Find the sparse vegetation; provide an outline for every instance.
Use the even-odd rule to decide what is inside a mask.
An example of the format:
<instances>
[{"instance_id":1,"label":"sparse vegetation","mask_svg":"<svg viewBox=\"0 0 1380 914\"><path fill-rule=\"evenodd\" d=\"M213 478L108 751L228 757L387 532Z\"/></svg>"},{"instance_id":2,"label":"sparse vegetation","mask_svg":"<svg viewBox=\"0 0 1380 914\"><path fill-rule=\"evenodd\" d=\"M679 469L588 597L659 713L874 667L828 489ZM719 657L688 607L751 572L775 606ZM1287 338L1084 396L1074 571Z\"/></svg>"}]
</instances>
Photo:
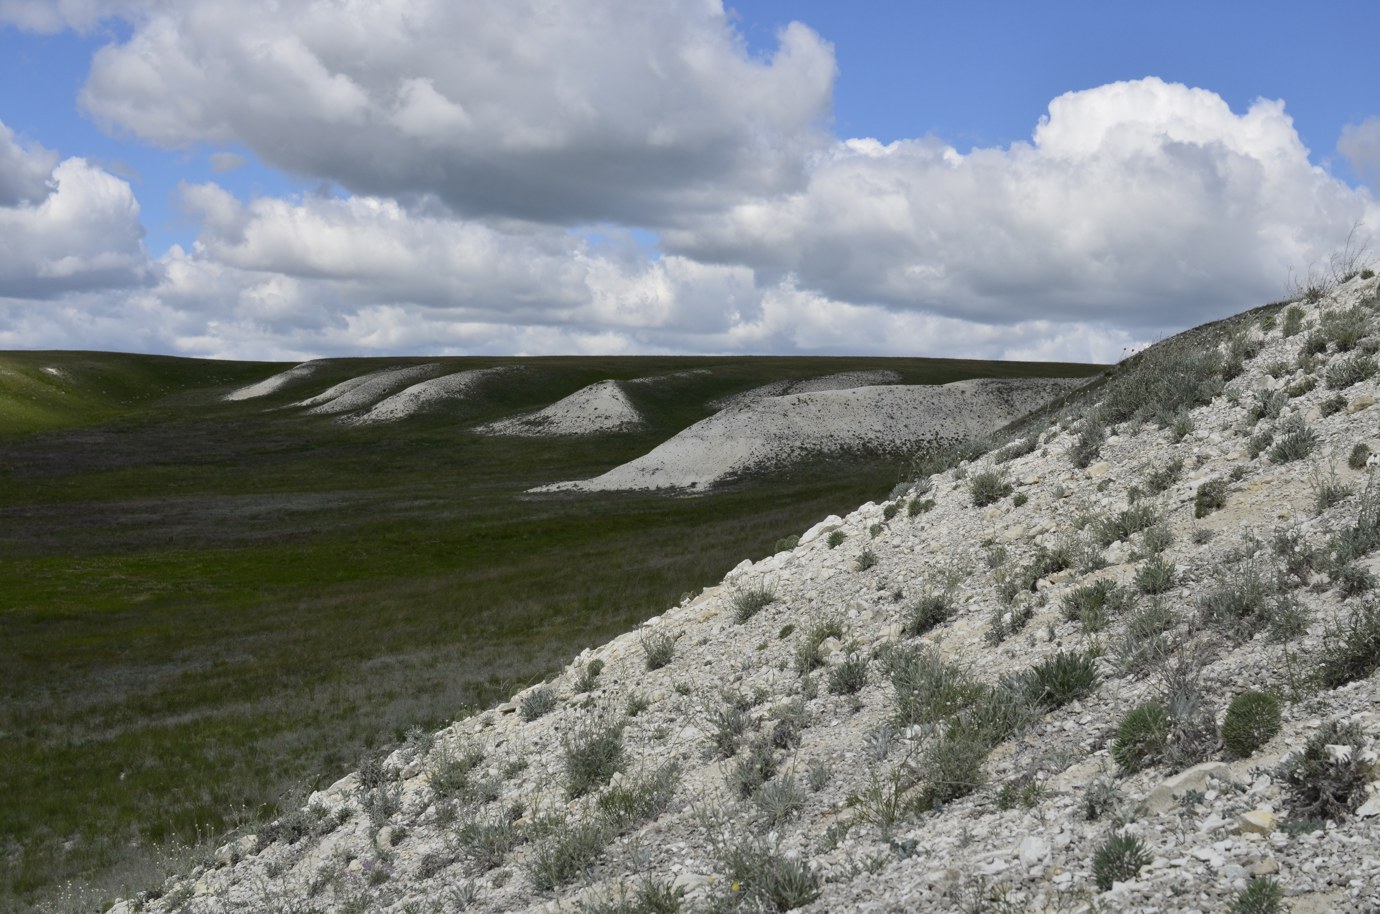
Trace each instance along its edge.
<instances>
[{"instance_id":1,"label":"sparse vegetation","mask_svg":"<svg viewBox=\"0 0 1380 914\"><path fill-rule=\"evenodd\" d=\"M748 589L739 591L732 596L731 604L734 620L740 624L747 622L767 606L776 601L776 596L773 590L764 586L755 586Z\"/></svg>"},{"instance_id":2,"label":"sparse vegetation","mask_svg":"<svg viewBox=\"0 0 1380 914\"><path fill-rule=\"evenodd\" d=\"M1133 880L1141 869L1152 861L1145 846L1136 837L1122 833L1114 833L1100 846L1093 858L1093 872L1095 885L1102 891L1110 890L1115 882Z\"/></svg>"},{"instance_id":3,"label":"sparse vegetation","mask_svg":"<svg viewBox=\"0 0 1380 914\"><path fill-rule=\"evenodd\" d=\"M1228 910L1228 914L1283 914L1285 892L1273 879L1266 877L1252 880L1236 894Z\"/></svg>"},{"instance_id":4,"label":"sparse vegetation","mask_svg":"<svg viewBox=\"0 0 1380 914\"><path fill-rule=\"evenodd\" d=\"M659 630L655 630L642 636L641 643L645 658L646 668L650 671L658 670L668 665L674 657L676 640L670 633Z\"/></svg>"},{"instance_id":5,"label":"sparse vegetation","mask_svg":"<svg viewBox=\"0 0 1380 914\"><path fill-rule=\"evenodd\" d=\"M1194 509L1195 518L1202 518L1216 511L1226 507L1228 483L1226 479L1216 478L1200 484L1195 494Z\"/></svg>"},{"instance_id":6,"label":"sparse vegetation","mask_svg":"<svg viewBox=\"0 0 1380 914\"><path fill-rule=\"evenodd\" d=\"M1013 488L1001 472L995 469L989 468L973 474L969 477L969 489L973 504L977 507L983 507L993 504L1011 494Z\"/></svg>"},{"instance_id":7,"label":"sparse vegetation","mask_svg":"<svg viewBox=\"0 0 1380 914\"><path fill-rule=\"evenodd\" d=\"M1380 669L1380 604L1365 603L1352 609L1344 621L1327 629L1323 637L1322 654L1318 669L1319 680L1324 687L1335 688L1369 676Z\"/></svg>"},{"instance_id":8,"label":"sparse vegetation","mask_svg":"<svg viewBox=\"0 0 1380 914\"><path fill-rule=\"evenodd\" d=\"M1320 819L1340 821L1350 816L1364 799L1369 766L1362 756L1365 736L1358 725L1329 720L1308 740L1302 750L1292 753L1281 762L1279 773L1287 788L1286 802L1292 814L1301 820Z\"/></svg>"},{"instance_id":9,"label":"sparse vegetation","mask_svg":"<svg viewBox=\"0 0 1380 914\"><path fill-rule=\"evenodd\" d=\"M584 718L563 741L566 794L573 800L607 783L614 773L622 768L624 763L623 733L624 721L595 717Z\"/></svg>"},{"instance_id":10,"label":"sparse vegetation","mask_svg":"<svg viewBox=\"0 0 1380 914\"><path fill-rule=\"evenodd\" d=\"M1112 759L1123 772L1134 773L1161 759L1168 748L1171 726L1170 716L1163 704L1158 701L1151 701L1138 706L1124 716L1118 726L1111 750Z\"/></svg>"}]
</instances>

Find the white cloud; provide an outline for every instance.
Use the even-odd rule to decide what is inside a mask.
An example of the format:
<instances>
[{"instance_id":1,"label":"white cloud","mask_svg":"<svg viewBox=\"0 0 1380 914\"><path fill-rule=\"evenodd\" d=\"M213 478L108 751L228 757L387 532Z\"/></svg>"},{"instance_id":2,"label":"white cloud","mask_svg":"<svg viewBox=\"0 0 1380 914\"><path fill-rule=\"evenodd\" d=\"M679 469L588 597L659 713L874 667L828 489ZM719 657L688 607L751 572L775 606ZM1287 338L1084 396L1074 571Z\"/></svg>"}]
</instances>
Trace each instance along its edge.
<instances>
[{"instance_id":1,"label":"white cloud","mask_svg":"<svg viewBox=\"0 0 1380 914\"><path fill-rule=\"evenodd\" d=\"M76 157L57 162L57 155L38 147L23 150L14 143L10 131L0 123L0 239L0 298L44 300L81 290L133 287L146 281L149 273L138 204L128 183Z\"/></svg>"},{"instance_id":2,"label":"white cloud","mask_svg":"<svg viewBox=\"0 0 1380 914\"><path fill-rule=\"evenodd\" d=\"M36 144L21 146L12 131L0 121L0 207L13 207L21 205L38 203L45 199L52 189L50 182L53 169L59 163L57 154Z\"/></svg>"},{"instance_id":3,"label":"white cloud","mask_svg":"<svg viewBox=\"0 0 1380 914\"><path fill-rule=\"evenodd\" d=\"M1216 94L1149 79L1061 95L1036 127L1032 143L961 153L937 140L842 142L812 170L807 188L795 193L747 201L662 235L671 250L705 262L739 262L767 275L792 275L796 284L840 301L877 303L891 308L1002 324L1033 320L1097 321L1149 331L1184 327L1277 297L1290 267L1305 266L1341 244L1357 219L1373 223L1380 211L1375 201L1312 165L1281 103L1261 100L1238 116Z\"/></svg>"},{"instance_id":4,"label":"white cloud","mask_svg":"<svg viewBox=\"0 0 1380 914\"><path fill-rule=\"evenodd\" d=\"M1348 124L1344 126L1337 145L1339 151L1348 162L1357 176L1372 183L1373 187L1380 191L1380 116L1372 116L1357 124Z\"/></svg>"},{"instance_id":5,"label":"white cloud","mask_svg":"<svg viewBox=\"0 0 1380 914\"><path fill-rule=\"evenodd\" d=\"M432 193L456 211L570 223L605 220L658 225L683 211L717 207L743 194L769 194L799 186L805 157L826 141L821 124L829 112L835 68L832 47L799 23L783 30L777 51L768 61L750 58L717 0L594 0L576 5L537 0L481 0L453 5L411 0L386 4L279 3L268 0L193 0L154 6L132 19L130 39L98 51L82 96L84 107L101 122L159 144L179 146L200 142L244 144L264 162L298 173L333 180L357 193L396 197Z\"/></svg>"},{"instance_id":6,"label":"white cloud","mask_svg":"<svg viewBox=\"0 0 1380 914\"><path fill-rule=\"evenodd\" d=\"M217 173L224 173L236 170L246 165L248 160L241 154L228 151L210 153L209 160L213 170Z\"/></svg>"}]
</instances>

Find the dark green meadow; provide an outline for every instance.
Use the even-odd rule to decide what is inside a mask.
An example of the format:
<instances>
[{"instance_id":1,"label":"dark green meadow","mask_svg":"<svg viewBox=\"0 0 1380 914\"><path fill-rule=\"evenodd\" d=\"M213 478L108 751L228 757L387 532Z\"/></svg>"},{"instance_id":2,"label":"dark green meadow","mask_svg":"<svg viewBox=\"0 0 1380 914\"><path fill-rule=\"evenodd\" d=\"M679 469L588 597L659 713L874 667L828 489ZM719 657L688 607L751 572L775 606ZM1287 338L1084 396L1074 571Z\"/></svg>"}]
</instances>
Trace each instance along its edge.
<instances>
[{"instance_id":1,"label":"dark green meadow","mask_svg":"<svg viewBox=\"0 0 1380 914\"><path fill-rule=\"evenodd\" d=\"M592 476L632 459L708 413L707 400L775 380L886 367L917 384L977 377L1091 375L1092 366L861 358L334 359L318 375L267 398L229 403L220 396L288 366L95 353L0 352L0 910L87 906L158 883L167 848L211 839L240 823L266 818L355 767L362 755L397 742L412 727L434 728L548 675L584 647L597 645L719 578L744 557L763 557L777 539L887 493L905 471L897 456L813 465L694 498L636 495L525 496L538 483ZM452 371L505 363L525 366L445 410L392 424L353 429L286 405L367 370L437 360ZM479 422L544 406L592 382L690 370L710 371L628 389L651 423L644 432L579 440L491 438L470 431Z\"/></svg>"}]
</instances>

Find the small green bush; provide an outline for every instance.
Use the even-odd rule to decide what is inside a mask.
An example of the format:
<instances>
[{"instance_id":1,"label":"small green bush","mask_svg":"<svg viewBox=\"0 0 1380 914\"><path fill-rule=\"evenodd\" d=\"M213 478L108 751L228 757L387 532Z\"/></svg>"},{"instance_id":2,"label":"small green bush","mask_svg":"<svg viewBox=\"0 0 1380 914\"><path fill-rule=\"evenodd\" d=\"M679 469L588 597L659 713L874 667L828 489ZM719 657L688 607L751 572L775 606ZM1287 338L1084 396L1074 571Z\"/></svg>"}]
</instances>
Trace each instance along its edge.
<instances>
[{"instance_id":1,"label":"small green bush","mask_svg":"<svg viewBox=\"0 0 1380 914\"><path fill-rule=\"evenodd\" d=\"M867 657L857 653L850 653L846 658L829 671L827 690L832 694L841 695L851 695L857 693L866 685L868 674Z\"/></svg>"},{"instance_id":2,"label":"small green bush","mask_svg":"<svg viewBox=\"0 0 1380 914\"><path fill-rule=\"evenodd\" d=\"M1226 507L1228 483L1226 479L1220 478L1214 478L1201 483L1195 495L1194 510L1195 517L1200 519L1215 511Z\"/></svg>"},{"instance_id":3,"label":"small green bush","mask_svg":"<svg viewBox=\"0 0 1380 914\"><path fill-rule=\"evenodd\" d=\"M535 847L525 866L529 877L536 890L546 892L573 881L588 871L602 854L612 837L609 827L600 819L593 818L558 827Z\"/></svg>"},{"instance_id":4,"label":"small green bush","mask_svg":"<svg viewBox=\"0 0 1380 914\"><path fill-rule=\"evenodd\" d=\"M870 548L865 548L856 558L854 564L855 569L859 571L866 571L876 566L879 561L874 551Z\"/></svg>"},{"instance_id":5,"label":"small green bush","mask_svg":"<svg viewBox=\"0 0 1380 914\"><path fill-rule=\"evenodd\" d=\"M1182 473L1184 463L1182 457L1175 457L1152 470L1147 475L1145 481L1145 489L1150 494L1159 494L1165 491L1178 481Z\"/></svg>"},{"instance_id":6,"label":"small green bush","mask_svg":"<svg viewBox=\"0 0 1380 914\"><path fill-rule=\"evenodd\" d=\"M904 623L904 634L908 637L917 637L944 623L954 614L955 610L949 594L944 592L927 592L919 597L909 608Z\"/></svg>"},{"instance_id":7,"label":"small green bush","mask_svg":"<svg viewBox=\"0 0 1380 914\"><path fill-rule=\"evenodd\" d=\"M1285 891L1273 880L1267 877L1254 879L1237 893L1228 909L1228 914L1283 914Z\"/></svg>"},{"instance_id":8,"label":"small green bush","mask_svg":"<svg viewBox=\"0 0 1380 914\"><path fill-rule=\"evenodd\" d=\"M1380 668L1380 607L1371 602L1352 609L1343 624L1327 627L1322 640L1322 654L1318 667L1318 679L1325 688L1334 688L1368 677Z\"/></svg>"},{"instance_id":9,"label":"small green bush","mask_svg":"<svg viewBox=\"0 0 1380 914\"><path fill-rule=\"evenodd\" d=\"M726 782L731 791L741 799L748 799L777 773L778 763L773 748L767 740L758 738L751 743L746 751L739 754L726 773Z\"/></svg>"},{"instance_id":10,"label":"small green bush","mask_svg":"<svg viewBox=\"0 0 1380 914\"><path fill-rule=\"evenodd\" d=\"M1303 421L1295 416L1281 423L1280 432L1269 451L1269 458L1272 463L1283 464L1295 461L1308 456L1312 453L1318 442L1317 435L1305 425Z\"/></svg>"},{"instance_id":11,"label":"small green bush","mask_svg":"<svg viewBox=\"0 0 1380 914\"><path fill-rule=\"evenodd\" d=\"M1329 365L1324 377L1328 389L1343 390L1375 375L1377 368L1376 359L1366 355L1355 355L1344 359L1336 359Z\"/></svg>"},{"instance_id":12,"label":"small green bush","mask_svg":"<svg viewBox=\"0 0 1380 914\"><path fill-rule=\"evenodd\" d=\"M1368 592L1375 588L1377 583L1375 575L1367 569L1353 563L1345 563L1334 567L1331 571L1331 578L1334 585L1343 599L1348 599Z\"/></svg>"},{"instance_id":13,"label":"small green bush","mask_svg":"<svg viewBox=\"0 0 1380 914\"><path fill-rule=\"evenodd\" d=\"M1142 593L1151 595L1164 593L1173 586L1175 578L1175 566L1158 555L1152 555L1143 562L1137 570L1134 579L1135 586Z\"/></svg>"},{"instance_id":14,"label":"small green bush","mask_svg":"<svg viewBox=\"0 0 1380 914\"><path fill-rule=\"evenodd\" d=\"M680 782L679 768L675 762L669 762L661 767L624 780L612 786L598 797L596 807L615 834L626 834L640 825L653 819L669 809Z\"/></svg>"},{"instance_id":15,"label":"small green bush","mask_svg":"<svg viewBox=\"0 0 1380 914\"><path fill-rule=\"evenodd\" d=\"M773 553L779 553L785 551L793 550L799 543L800 536L797 534L793 534L781 538L776 541L773 548Z\"/></svg>"},{"instance_id":16,"label":"small green bush","mask_svg":"<svg viewBox=\"0 0 1380 914\"><path fill-rule=\"evenodd\" d=\"M793 777L788 774L765 784L754 793L751 799L769 827L775 827L797 814L804 805L806 796Z\"/></svg>"},{"instance_id":17,"label":"small green bush","mask_svg":"<svg viewBox=\"0 0 1380 914\"><path fill-rule=\"evenodd\" d=\"M573 685L574 692L579 693L591 692L596 686L598 679L604 667L604 662L597 658L589 661Z\"/></svg>"},{"instance_id":18,"label":"small green bush","mask_svg":"<svg viewBox=\"0 0 1380 914\"><path fill-rule=\"evenodd\" d=\"M474 819L466 822L459 828L457 836L460 854L476 865L480 872L486 872L503 864L508 854L524 838L521 831L506 809L486 819Z\"/></svg>"},{"instance_id":19,"label":"small green bush","mask_svg":"<svg viewBox=\"0 0 1380 914\"><path fill-rule=\"evenodd\" d=\"M1070 458L1074 466L1081 469L1089 466L1100 455L1101 447L1105 440L1106 434L1104 426L1091 416L1083 420L1078 435L1069 451Z\"/></svg>"},{"instance_id":20,"label":"small green bush","mask_svg":"<svg viewBox=\"0 0 1380 914\"><path fill-rule=\"evenodd\" d=\"M1121 833L1117 833L1110 836L1096 852L1093 861L1093 873L1096 886L1103 891L1110 890L1115 882L1125 882L1136 878L1141 868L1149 864L1151 858L1145 846L1135 837Z\"/></svg>"},{"instance_id":21,"label":"small green bush","mask_svg":"<svg viewBox=\"0 0 1380 914\"><path fill-rule=\"evenodd\" d=\"M624 764L623 734L624 724L622 720L613 721L593 718L580 723L563 741L567 796L573 800L607 783Z\"/></svg>"},{"instance_id":22,"label":"small green bush","mask_svg":"<svg viewBox=\"0 0 1380 914\"><path fill-rule=\"evenodd\" d=\"M662 631L654 631L643 636L641 643L644 654L647 670L652 671L665 667L672 661L675 652L676 640L670 633Z\"/></svg>"},{"instance_id":23,"label":"small green bush","mask_svg":"<svg viewBox=\"0 0 1380 914\"><path fill-rule=\"evenodd\" d=\"M946 663L935 650L905 645L891 650L883 657L883 669L895 692L895 721L898 728L935 723L946 719L972 703L980 696L983 688L958 667Z\"/></svg>"},{"instance_id":24,"label":"small green bush","mask_svg":"<svg viewBox=\"0 0 1380 914\"><path fill-rule=\"evenodd\" d=\"M731 603L735 621L740 624L747 622L767 606L776 601L776 595L771 589L764 586L755 586L746 590L740 591L733 596Z\"/></svg>"},{"instance_id":25,"label":"small green bush","mask_svg":"<svg viewBox=\"0 0 1380 914\"><path fill-rule=\"evenodd\" d=\"M899 503L895 502L891 502L884 507L883 514L883 518L888 521L894 518L899 511Z\"/></svg>"},{"instance_id":26,"label":"small green bush","mask_svg":"<svg viewBox=\"0 0 1380 914\"><path fill-rule=\"evenodd\" d=\"M1076 588L1068 593L1061 602L1064 619L1080 622L1085 630L1096 631L1104 627L1112 615L1128 608L1132 602L1131 594L1110 580L1104 578Z\"/></svg>"},{"instance_id":27,"label":"small green bush","mask_svg":"<svg viewBox=\"0 0 1380 914\"><path fill-rule=\"evenodd\" d=\"M1320 413L1323 417L1329 417L1345 409L1347 405L1347 401L1345 396L1341 394L1337 394L1321 402L1318 406Z\"/></svg>"},{"instance_id":28,"label":"small green bush","mask_svg":"<svg viewBox=\"0 0 1380 914\"><path fill-rule=\"evenodd\" d=\"M429 780L429 785L435 799L446 799L467 797L471 789L470 774L484 758L483 750L474 746L451 748L447 746L436 754Z\"/></svg>"},{"instance_id":29,"label":"small green bush","mask_svg":"<svg viewBox=\"0 0 1380 914\"><path fill-rule=\"evenodd\" d=\"M779 850L759 839L750 839L746 841L721 845L716 854L723 869L725 891L730 893L722 905L715 905L714 910L759 910L783 912L804 906L816 900L820 893L820 878L803 858L783 855Z\"/></svg>"},{"instance_id":30,"label":"small green bush","mask_svg":"<svg viewBox=\"0 0 1380 914\"><path fill-rule=\"evenodd\" d=\"M1128 773L1134 773L1160 760L1168 748L1171 726L1170 716L1163 704L1157 701L1151 701L1139 705L1124 716L1119 724L1111 749L1112 758L1121 770Z\"/></svg>"},{"instance_id":31,"label":"small green bush","mask_svg":"<svg viewBox=\"0 0 1380 914\"><path fill-rule=\"evenodd\" d=\"M1348 466L1354 470L1362 470L1366 468L1371 452L1369 445L1363 442L1359 442L1352 449L1348 457Z\"/></svg>"},{"instance_id":32,"label":"small green bush","mask_svg":"<svg viewBox=\"0 0 1380 914\"><path fill-rule=\"evenodd\" d=\"M1027 503L1029 499L1027 494L1023 492L1016 492L1012 498L1012 503L1014 507L1022 507Z\"/></svg>"},{"instance_id":33,"label":"small green bush","mask_svg":"<svg viewBox=\"0 0 1380 914\"><path fill-rule=\"evenodd\" d=\"M1074 700L1090 694L1097 686L1099 679L1095 657L1090 651L1078 652L1059 652L1035 665L1030 672L1030 693L1033 700L1048 709L1056 709Z\"/></svg>"},{"instance_id":34,"label":"small green bush","mask_svg":"<svg viewBox=\"0 0 1380 914\"><path fill-rule=\"evenodd\" d=\"M1362 758L1364 734L1359 725L1329 720L1309 739L1301 751L1286 757L1280 766L1279 773L1286 786L1286 803L1293 815L1302 819L1322 819L1340 821L1348 817L1364 801L1370 766ZM1348 751L1336 754L1328 746L1348 747Z\"/></svg>"},{"instance_id":35,"label":"small green bush","mask_svg":"<svg viewBox=\"0 0 1380 914\"><path fill-rule=\"evenodd\" d=\"M1313 391L1317 387L1318 381L1316 377L1309 375L1294 382L1287 387L1286 392L1290 398L1297 398Z\"/></svg>"},{"instance_id":36,"label":"small green bush","mask_svg":"<svg viewBox=\"0 0 1380 914\"><path fill-rule=\"evenodd\" d=\"M1096 538L1101 546L1109 546L1114 542L1128 540L1131 536L1156 524L1161 519L1153 507L1147 504L1138 504L1130 507L1114 515L1099 522L1096 526Z\"/></svg>"},{"instance_id":37,"label":"small green bush","mask_svg":"<svg viewBox=\"0 0 1380 914\"><path fill-rule=\"evenodd\" d=\"M555 690L545 684L526 693L521 699L519 710L524 720L529 722L538 719L556 708L558 700Z\"/></svg>"},{"instance_id":38,"label":"small green bush","mask_svg":"<svg viewBox=\"0 0 1380 914\"><path fill-rule=\"evenodd\" d=\"M1292 337L1302 331L1305 314L1304 310L1295 304L1285 310L1281 332L1284 337Z\"/></svg>"},{"instance_id":39,"label":"small green bush","mask_svg":"<svg viewBox=\"0 0 1380 914\"><path fill-rule=\"evenodd\" d=\"M1013 488L1000 471L989 468L976 473L971 476L969 482L969 489L973 504L977 507L983 507L993 504L1011 493Z\"/></svg>"},{"instance_id":40,"label":"small green bush","mask_svg":"<svg viewBox=\"0 0 1380 914\"><path fill-rule=\"evenodd\" d=\"M1279 732L1281 721L1280 701L1271 695L1257 691L1246 691L1237 696L1228 707L1221 731L1222 741L1227 750L1239 758L1247 758Z\"/></svg>"},{"instance_id":41,"label":"small green bush","mask_svg":"<svg viewBox=\"0 0 1380 914\"><path fill-rule=\"evenodd\" d=\"M835 548L845 540L846 534L841 530L833 530L828 536L826 540L827 545L831 549Z\"/></svg>"}]
</instances>

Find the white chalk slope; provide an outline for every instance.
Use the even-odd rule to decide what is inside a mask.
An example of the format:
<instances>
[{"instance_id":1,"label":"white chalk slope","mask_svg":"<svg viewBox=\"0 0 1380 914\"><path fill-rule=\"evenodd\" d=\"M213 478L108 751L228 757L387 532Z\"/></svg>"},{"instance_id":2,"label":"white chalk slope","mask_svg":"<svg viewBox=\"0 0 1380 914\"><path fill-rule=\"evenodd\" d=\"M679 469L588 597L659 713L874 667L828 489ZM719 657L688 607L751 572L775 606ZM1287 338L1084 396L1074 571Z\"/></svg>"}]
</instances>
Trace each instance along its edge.
<instances>
[{"instance_id":1,"label":"white chalk slope","mask_svg":"<svg viewBox=\"0 0 1380 914\"><path fill-rule=\"evenodd\" d=\"M446 401L463 398L482 382L516 369L502 367L463 371L419 382L379 401L365 411L356 415L342 417L340 421L350 425L367 425L399 421L413 415L436 407Z\"/></svg>"},{"instance_id":2,"label":"white chalk slope","mask_svg":"<svg viewBox=\"0 0 1380 914\"><path fill-rule=\"evenodd\" d=\"M381 398L408 384L435 372L440 366L436 363L429 363L424 365L383 370L352 378L335 385L318 395L298 402L295 406L310 407L306 412L317 415L334 415L370 407Z\"/></svg>"},{"instance_id":3,"label":"white chalk slope","mask_svg":"<svg viewBox=\"0 0 1380 914\"><path fill-rule=\"evenodd\" d=\"M643 418L617 381L605 380L586 387L537 412L502 420L479 427L475 430L485 434L532 437L576 436L635 430L643 425Z\"/></svg>"},{"instance_id":4,"label":"white chalk slope","mask_svg":"<svg viewBox=\"0 0 1380 914\"><path fill-rule=\"evenodd\" d=\"M768 397L833 390L843 390L869 386L895 384L903 380L898 372L888 370L876 370L838 373L799 381L777 381L710 402L712 408L719 410L742 406L748 403Z\"/></svg>"},{"instance_id":5,"label":"white chalk slope","mask_svg":"<svg viewBox=\"0 0 1380 914\"><path fill-rule=\"evenodd\" d=\"M239 401L267 396L294 382L308 378L319 370L323 362L316 360L302 363L256 383L238 389L226 395L223 399L227 401Z\"/></svg>"},{"instance_id":6,"label":"white chalk slope","mask_svg":"<svg viewBox=\"0 0 1380 914\"><path fill-rule=\"evenodd\" d=\"M533 492L639 490L665 488L699 490L743 473L783 466L814 456L840 454L855 450L909 452L928 442L974 437L993 431L1084 381L1073 379L979 379L936 386L888 385L751 398L689 427L645 455L593 479L549 484Z\"/></svg>"}]
</instances>

